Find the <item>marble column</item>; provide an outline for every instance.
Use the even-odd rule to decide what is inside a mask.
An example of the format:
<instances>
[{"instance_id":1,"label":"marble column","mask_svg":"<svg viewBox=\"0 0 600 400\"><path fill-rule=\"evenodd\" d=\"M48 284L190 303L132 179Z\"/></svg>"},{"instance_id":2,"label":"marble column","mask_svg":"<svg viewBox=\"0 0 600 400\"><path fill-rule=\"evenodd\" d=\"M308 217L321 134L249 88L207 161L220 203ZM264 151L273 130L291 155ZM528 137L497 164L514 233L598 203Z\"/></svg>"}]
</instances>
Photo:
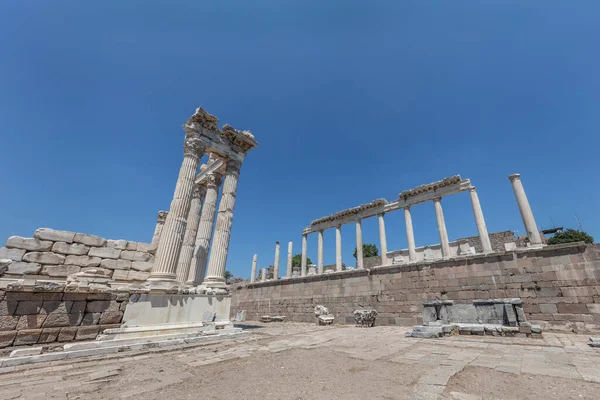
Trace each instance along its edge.
<instances>
[{"instance_id":1,"label":"marble column","mask_svg":"<svg viewBox=\"0 0 600 400\"><path fill-rule=\"evenodd\" d=\"M302 237L302 253L301 266L301 270L300 275L302 276L306 276L307 274L307 234L303 234Z\"/></svg>"},{"instance_id":2,"label":"marble column","mask_svg":"<svg viewBox=\"0 0 600 400\"><path fill-rule=\"evenodd\" d=\"M379 235L380 239L381 259L381 266L388 265L389 261L387 255L387 243L385 225L384 217L384 213L380 213L378 216Z\"/></svg>"},{"instance_id":3,"label":"marble column","mask_svg":"<svg viewBox=\"0 0 600 400\"><path fill-rule=\"evenodd\" d=\"M159 211L158 214L157 222L155 228L155 229L151 243L154 245L158 245L161 235L168 213L167 211Z\"/></svg>"},{"instance_id":4,"label":"marble column","mask_svg":"<svg viewBox=\"0 0 600 400\"><path fill-rule=\"evenodd\" d=\"M277 280L279 276L278 272L279 272L280 249L280 243L276 241L274 262L273 279Z\"/></svg>"},{"instance_id":5,"label":"marble column","mask_svg":"<svg viewBox=\"0 0 600 400\"><path fill-rule=\"evenodd\" d=\"M440 237L440 241L442 253L442 257L446 258L450 256L450 250L448 237L446 227L443 211L441 203L441 197L436 197L438 198L433 199L439 236Z\"/></svg>"},{"instance_id":6,"label":"marble column","mask_svg":"<svg viewBox=\"0 0 600 400\"><path fill-rule=\"evenodd\" d=\"M336 228L336 271L340 272L341 271L343 270L342 255L342 242L341 229L341 225L337 225Z\"/></svg>"},{"instance_id":7,"label":"marble column","mask_svg":"<svg viewBox=\"0 0 600 400\"><path fill-rule=\"evenodd\" d=\"M257 259L258 257L256 253L253 257L251 273L250 282L253 283L254 283L256 279L256 275Z\"/></svg>"},{"instance_id":8,"label":"marble column","mask_svg":"<svg viewBox=\"0 0 600 400\"><path fill-rule=\"evenodd\" d=\"M287 264L286 278L291 278L292 274L292 260L293 254L292 256L293 248L293 242L290 241L288 244Z\"/></svg>"},{"instance_id":9,"label":"marble column","mask_svg":"<svg viewBox=\"0 0 600 400\"><path fill-rule=\"evenodd\" d=\"M171 287L176 284L176 272L177 264L187 223L187 217L189 212L194 184L200 160L206 149L197 136L193 135L187 135L184 145L184 159L179 174L173 198L160 239L153 268L148 280L151 285L158 287Z\"/></svg>"},{"instance_id":10,"label":"marble column","mask_svg":"<svg viewBox=\"0 0 600 400\"><path fill-rule=\"evenodd\" d=\"M359 218L356 221L356 241L357 263L357 269L362 269L364 268L363 259L363 252L362 229L362 222Z\"/></svg>"},{"instance_id":11,"label":"marble column","mask_svg":"<svg viewBox=\"0 0 600 400\"><path fill-rule=\"evenodd\" d=\"M543 244L535 221L534 216L529 203L521 181L520 174L513 174L509 176L509 178L512 184L515 195L523 222L531 245L538 245Z\"/></svg>"},{"instance_id":12,"label":"marble column","mask_svg":"<svg viewBox=\"0 0 600 400\"><path fill-rule=\"evenodd\" d=\"M208 274L204 281L207 286L212 287L226 287L225 273L234 209L237 187L241 165L241 161L233 160L228 160L226 170L221 199L219 207L216 225L208 267Z\"/></svg>"},{"instance_id":13,"label":"marble column","mask_svg":"<svg viewBox=\"0 0 600 400\"><path fill-rule=\"evenodd\" d=\"M261 282L265 282L266 280L267 273L266 272L266 268L262 268L261 271Z\"/></svg>"},{"instance_id":14,"label":"marble column","mask_svg":"<svg viewBox=\"0 0 600 400\"><path fill-rule=\"evenodd\" d=\"M318 231L318 257L317 270L317 274L322 274L323 272L324 262L323 257L324 259L324 251L323 247L324 243L323 240L323 230L319 230L321 231Z\"/></svg>"},{"instance_id":15,"label":"marble column","mask_svg":"<svg viewBox=\"0 0 600 400\"><path fill-rule=\"evenodd\" d=\"M206 271L213 228L216 216L216 205L218 197L218 192L221 185L221 175L215 172L206 176L206 193L196 237L192 259L186 284L196 286L203 282Z\"/></svg>"},{"instance_id":16,"label":"marble column","mask_svg":"<svg viewBox=\"0 0 600 400\"><path fill-rule=\"evenodd\" d=\"M413 227L411 214L410 210L410 206L404 207L404 212L406 232L408 246L409 256L409 261L416 261L417 259Z\"/></svg>"},{"instance_id":17,"label":"marble column","mask_svg":"<svg viewBox=\"0 0 600 400\"><path fill-rule=\"evenodd\" d=\"M178 261L177 272L177 281L184 283L187 281L194 250L194 245L200 220L200 216L202 205L206 191L206 186L195 184L187 220L186 228L180 253Z\"/></svg>"},{"instance_id":18,"label":"marble column","mask_svg":"<svg viewBox=\"0 0 600 400\"><path fill-rule=\"evenodd\" d=\"M488 232L484 218L476 189L473 185L469 189L471 202L478 231L483 250L484 253L488 253L493 251L489 237Z\"/></svg>"}]
</instances>

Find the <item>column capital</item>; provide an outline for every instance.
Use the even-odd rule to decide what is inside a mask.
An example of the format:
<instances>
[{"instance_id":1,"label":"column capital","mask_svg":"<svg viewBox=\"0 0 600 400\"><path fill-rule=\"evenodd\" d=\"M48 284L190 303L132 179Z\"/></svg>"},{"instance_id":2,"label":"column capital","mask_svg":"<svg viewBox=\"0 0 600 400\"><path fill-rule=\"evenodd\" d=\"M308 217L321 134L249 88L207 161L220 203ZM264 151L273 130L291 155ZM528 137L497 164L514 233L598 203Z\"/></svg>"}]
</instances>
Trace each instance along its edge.
<instances>
[{"instance_id":1,"label":"column capital","mask_svg":"<svg viewBox=\"0 0 600 400\"><path fill-rule=\"evenodd\" d=\"M228 159L227 162L226 167L226 171L229 175L231 173L238 174L239 174L242 165L242 161L232 159Z\"/></svg>"},{"instance_id":2,"label":"column capital","mask_svg":"<svg viewBox=\"0 0 600 400\"><path fill-rule=\"evenodd\" d=\"M511 182L514 182L516 180L520 180L520 175L519 173L515 173L515 174L508 175L510 176L508 177Z\"/></svg>"},{"instance_id":3,"label":"column capital","mask_svg":"<svg viewBox=\"0 0 600 400\"><path fill-rule=\"evenodd\" d=\"M404 206L403 209L409 211L410 211L410 210L412 206L413 205L406 205L408 206Z\"/></svg>"},{"instance_id":4,"label":"column capital","mask_svg":"<svg viewBox=\"0 0 600 400\"><path fill-rule=\"evenodd\" d=\"M474 192L476 191L476 187L475 186L471 186L468 188L469 192Z\"/></svg>"},{"instance_id":5,"label":"column capital","mask_svg":"<svg viewBox=\"0 0 600 400\"><path fill-rule=\"evenodd\" d=\"M168 211L159 211L158 214L157 222L161 222L163 223L165 222L167 217L169 213Z\"/></svg>"},{"instance_id":6,"label":"column capital","mask_svg":"<svg viewBox=\"0 0 600 400\"><path fill-rule=\"evenodd\" d=\"M204 155L206 149L206 145L200 140L200 138L195 135L189 135L185 137L184 146L184 155L191 155L200 158Z\"/></svg>"},{"instance_id":7,"label":"column capital","mask_svg":"<svg viewBox=\"0 0 600 400\"><path fill-rule=\"evenodd\" d=\"M222 175L215 171L215 172L206 175L206 187L216 188L220 187L222 179Z\"/></svg>"},{"instance_id":8,"label":"column capital","mask_svg":"<svg viewBox=\"0 0 600 400\"><path fill-rule=\"evenodd\" d=\"M205 197L207 189L205 184L195 184L192 191L192 198L195 199L200 199Z\"/></svg>"},{"instance_id":9,"label":"column capital","mask_svg":"<svg viewBox=\"0 0 600 400\"><path fill-rule=\"evenodd\" d=\"M434 202L441 202L442 198L442 196L439 196L432 199Z\"/></svg>"},{"instance_id":10,"label":"column capital","mask_svg":"<svg viewBox=\"0 0 600 400\"><path fill-rule=\"evenodd\" d=\"M336 229L340 229L342 225L343 224L339 223L335 225Z\"/></svg>"}]
</instances>

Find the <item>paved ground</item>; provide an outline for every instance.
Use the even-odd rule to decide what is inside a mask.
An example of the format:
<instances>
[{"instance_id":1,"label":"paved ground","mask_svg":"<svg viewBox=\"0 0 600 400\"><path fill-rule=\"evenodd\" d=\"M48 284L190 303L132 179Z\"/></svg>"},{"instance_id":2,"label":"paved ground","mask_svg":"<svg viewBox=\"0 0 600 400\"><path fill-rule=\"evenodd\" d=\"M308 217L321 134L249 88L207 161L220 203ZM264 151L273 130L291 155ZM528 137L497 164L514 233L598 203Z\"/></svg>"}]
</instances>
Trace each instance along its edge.
<instances>
[{"instance_id":1,"label":"paved ground","mask_svg":"<svg viewBox=\"0 0 600 400\"><path fill-rule=\"evenodd\" d=\"M216 344L159 351L126 353L114 358L100 357L0 369L0 399L124 399L143 396L144 400L155 399L336 399L514 399L596 399L600 397L600 351L586 346L586 336L545 333L543 339L504 338L465 336L432 340L403 337L406 329L395 327L356 328L352 327L321 327L305 324L283 323L270 325L256 324L245 337Z\"/></svg>"}]
</instances>

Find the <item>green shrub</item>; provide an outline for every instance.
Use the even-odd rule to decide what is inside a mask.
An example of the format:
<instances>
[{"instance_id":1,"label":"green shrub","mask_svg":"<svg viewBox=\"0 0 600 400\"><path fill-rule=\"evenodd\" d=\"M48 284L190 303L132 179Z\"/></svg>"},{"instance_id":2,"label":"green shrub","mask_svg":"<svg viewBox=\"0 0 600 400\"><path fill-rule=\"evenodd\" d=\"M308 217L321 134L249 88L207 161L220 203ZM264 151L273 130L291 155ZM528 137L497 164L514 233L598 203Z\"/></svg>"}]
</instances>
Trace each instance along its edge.
<instances>
[{"instance_id":1,"label":"green shrub","mask_svg":"<svg viewBox=\"0 0 600 400\"><path fill-rule=\"evenodd\" d=\"M547 244L551 245L567 243L578 242L584 242L589 244L593 244L594 242L593 238L585 232L572 229L567 229L566 231L557 233L552 237L547 240Z\"/></svg>"},{"instance_id":2,"label":"green shrub","mask_svg":"<svg viewBox=\"0 0 600 400\"><path fill-rule=\"evenodd\" d=\"M374 256L378 256L378 249L376 245L372 244L363 244L363 258L373 257ZM357 258L357 248L355 248L353 255L356 260Z\"/></svg>"}]
</instances>

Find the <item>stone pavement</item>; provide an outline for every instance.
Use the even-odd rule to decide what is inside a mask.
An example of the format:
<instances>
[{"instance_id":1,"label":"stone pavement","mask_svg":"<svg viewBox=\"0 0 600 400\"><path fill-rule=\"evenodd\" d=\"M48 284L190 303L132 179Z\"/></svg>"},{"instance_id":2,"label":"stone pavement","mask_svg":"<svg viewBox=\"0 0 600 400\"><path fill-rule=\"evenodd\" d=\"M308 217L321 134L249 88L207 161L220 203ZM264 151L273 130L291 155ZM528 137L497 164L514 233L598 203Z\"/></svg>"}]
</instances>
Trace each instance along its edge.
<instances>
[{"instance_id":1,"label":"stone pavement","mask_svg":"<svg viewBox=\"0 0 600 400\"><path fill-rule=\"evenodd\" d=\"M600 350L587 346L587 336L545 333L543 339L461 336L438 339L405 338L406 328L392 327L362 328L289 323L268 324L248 323L250 335L214 344L124 353L116 356L69 360L0 369L0 399L83 399L130 398L141 395L147 398L206 398L217 399L240 398L240 394L226 388L239 388L244 398L324 399L329 398L399 398L432 399L533 398L553 396L563 398L592 398L600 389ZM488 379L499 378L515 381L485 395L475 389ZM362 375L382 390L369 393L357 387ZM306 388L301 390L285 383L286 373L291 375L291 380ZM320 355L333 354L330 365L320 365ZM540 391L518 392L528 381ZM286 365L277 366L277 360L287 360L286 354L292 356L287 365L293 370L283 371ZM302 374L303 369L325 376L324 383L312 374ZM478 376L472 381L461 381L462 370L465 376ZM404 381L395 381L394 375L404 375ZM342 386L336 386L336 380L347 379ZM548 382L557 384L548 393ZM210 394L199 396L205 387ZM249 376L256 369L260 369L256 376Z\"/></svg>"}]
</instances>

